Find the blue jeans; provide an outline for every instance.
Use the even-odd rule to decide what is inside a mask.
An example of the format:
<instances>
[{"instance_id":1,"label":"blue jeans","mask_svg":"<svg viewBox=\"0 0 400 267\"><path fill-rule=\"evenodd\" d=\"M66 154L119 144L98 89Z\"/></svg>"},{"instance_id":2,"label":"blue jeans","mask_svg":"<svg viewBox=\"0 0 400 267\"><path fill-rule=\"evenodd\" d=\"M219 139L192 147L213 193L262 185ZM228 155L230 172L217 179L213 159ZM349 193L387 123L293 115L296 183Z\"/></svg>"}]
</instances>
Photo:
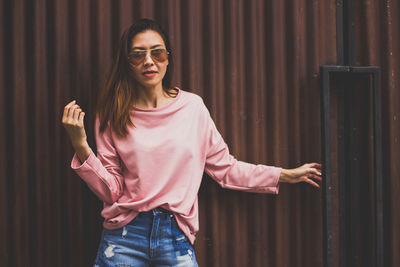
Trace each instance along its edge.
<instances>
[{"instance_id":1,"label":"blue jeans","mask_svg":"<svg viewBox=\"0 0 400 267\"><path fill-rule=\"evenodd\" d=\"M151 211L139 213L129 224L122 228L114 230L104 229L94 267L123 266L146 267L162 267L166 266L187 267L198 267L194 253L193 247L187 238L179 228L175 219L172 213L159 207Z\"/></svg>"}]
</instances>

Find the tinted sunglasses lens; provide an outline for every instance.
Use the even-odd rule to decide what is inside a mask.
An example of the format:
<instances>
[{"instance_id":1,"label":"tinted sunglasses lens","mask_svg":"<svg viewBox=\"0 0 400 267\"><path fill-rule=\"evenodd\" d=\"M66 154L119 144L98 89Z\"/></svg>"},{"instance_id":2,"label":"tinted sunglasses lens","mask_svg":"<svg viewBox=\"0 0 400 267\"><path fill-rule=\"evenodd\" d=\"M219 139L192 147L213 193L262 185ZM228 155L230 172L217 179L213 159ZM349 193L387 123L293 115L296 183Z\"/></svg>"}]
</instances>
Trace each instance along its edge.
<instances>
[{"instance_id":1,"label":"tinted sunglasses lens","mask_svg":"<svg viewBox=\"0 0 400 267\"><path fill-rule=\"evenodd\" d=\"M130 61L135 65L137 65L141 63L145 59L146 55L146 53L132 53L129 57Z\"/></svg>"},{"instance_id":2,"label":"tinted sunglasses lens","mask_svg":"<svg viewBox=\"0 0 400 267\"><path fill-rule=\"evenodd\" d=\"M151 53L152 58L158 61L159 62L163 62L167 60L168 56L167 52L165 51L167 50L159 49L155 49L157 50L152 50Z\"/></svg>"}]
</instances>

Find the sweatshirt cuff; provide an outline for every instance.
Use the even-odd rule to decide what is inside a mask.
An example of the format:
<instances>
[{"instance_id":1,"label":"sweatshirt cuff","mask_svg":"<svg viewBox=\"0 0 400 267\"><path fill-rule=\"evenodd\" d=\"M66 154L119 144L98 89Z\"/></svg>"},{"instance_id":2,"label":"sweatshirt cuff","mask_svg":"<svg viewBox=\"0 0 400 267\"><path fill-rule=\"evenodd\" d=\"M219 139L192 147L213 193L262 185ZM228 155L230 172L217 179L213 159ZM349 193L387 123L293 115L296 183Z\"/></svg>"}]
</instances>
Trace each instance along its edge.
<instances>
[{"instance_id":1,"label":"sweatshirt cuff","mask_svg":"<svg viewBox=\"0 0 400 267\"><path fill-rule=\"evenodd\" d=\"M271 176L274 177L274 181L272 186L265 187L261 189L263 191L267 193L276 194L280 193L279 192L279 189L280 185L279 180L282 169L283 168L277 167L273 167L272 171Z\"/></svg>"},{"instance_id":2,"label":"sweatshirt cuff","mask_svg":"<svg viewBox=\"0 0 400 267\"><path fill-rule=\"evenodd\" d=\"M280 185L279 180L281 174L282 168L278 167L276 167L274 171L276 172L275 188L273 191L274 191L273 193L277 194L279 193L279 189Z\"/></svg>"},{"instance_id":3,"label":"sweatshirt cuff","mask_svg":"<svg viewBox=\"0 0 400 267\"><path fill-rule=\"evenodd\" d=\"M82 163L75 152L71 162L71 168L76 171L79 170L90 168L90 166L94 166L94 162L96 157L93 152L91 148L90 151L90 153L88 158Z\"/></svg>"}]
</instances>

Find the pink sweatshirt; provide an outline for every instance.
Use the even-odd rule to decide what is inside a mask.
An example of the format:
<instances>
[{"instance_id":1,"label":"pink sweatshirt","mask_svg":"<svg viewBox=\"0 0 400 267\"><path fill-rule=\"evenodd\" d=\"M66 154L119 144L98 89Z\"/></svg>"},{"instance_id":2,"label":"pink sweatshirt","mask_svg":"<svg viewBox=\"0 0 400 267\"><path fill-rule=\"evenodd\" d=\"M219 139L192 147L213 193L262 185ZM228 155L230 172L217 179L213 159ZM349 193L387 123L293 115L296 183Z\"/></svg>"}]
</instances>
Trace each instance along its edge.
<instances>
[{"instance_id":1,"label":"pink sweatshirt","mask_svg":"<svg viewBox=\"0 0 400 267\"><path fill-rule=\"evenodd\" d=\"M131 221L139 212L148 211L157 207L161 207L173 212L179 226L193 244L199 227L198 210L198 192L204 171L224 188L253 192L278 194L278 184L281 168L251 164L236 160L230 153L226 144L217 129L208 111L201 98L195 94L179 90L177 97L171 102L159 108L145 109L133 108L132 112L134 127L128 129L130 134L125 138L120 138L108 128L104 133L99 134L99 120L95 124L95 135L97 147L97 157L91 150L90 157L82 164L75 154L70 165L104 203L104 208L100 214L106 219L103 224L106 229L115 229L123 227Z\"/></svg>"}]
</instances>

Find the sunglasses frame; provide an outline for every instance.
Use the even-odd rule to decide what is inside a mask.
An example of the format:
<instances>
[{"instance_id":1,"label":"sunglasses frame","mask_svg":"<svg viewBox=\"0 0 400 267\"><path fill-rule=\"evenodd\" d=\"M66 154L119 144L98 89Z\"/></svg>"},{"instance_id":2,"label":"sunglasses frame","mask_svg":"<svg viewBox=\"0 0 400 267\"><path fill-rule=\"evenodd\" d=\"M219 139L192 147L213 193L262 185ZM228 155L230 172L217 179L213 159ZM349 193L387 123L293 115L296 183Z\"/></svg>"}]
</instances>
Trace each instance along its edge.
<instances>
[{"instance_id":1,"label":"sunglasses frame","mask_svg":"<svg viewBox=\"0 0 400 267\"><path fill-rule=\"evenodd\" d=\"M150 53L150 57L151 57L153 61L159 62L163 62L167 60L168 60L168 55L171 53L166 50L168 49L162 48L152 48L154 49L142 50L141 50L129 53L128 58L130 62L134 65L138 65L142 63L145 59L146 58L148 53ZM157 59L157 56L153 56L152 53L153 51L157 51L155 50L162 50L166 55L166 59L161 61ZM135 57L132 55L136 53L137 54L143 54L142 58L139 60L138 58L132 59ZM134 63L133 61L135 60L136 62Z\"/></svg>"}]
</instances>

